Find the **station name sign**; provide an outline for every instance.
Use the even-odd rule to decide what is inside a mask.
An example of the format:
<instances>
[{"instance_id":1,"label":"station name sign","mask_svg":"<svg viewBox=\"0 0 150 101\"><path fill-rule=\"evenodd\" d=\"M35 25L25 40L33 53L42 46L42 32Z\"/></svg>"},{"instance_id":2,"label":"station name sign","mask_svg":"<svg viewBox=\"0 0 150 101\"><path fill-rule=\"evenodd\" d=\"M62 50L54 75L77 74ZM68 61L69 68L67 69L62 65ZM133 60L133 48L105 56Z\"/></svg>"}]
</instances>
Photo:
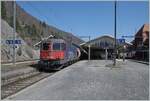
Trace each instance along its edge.
<instances>
[{"instance_id":1,"label":"station name sign","mask_svg":"<svg viewBox=\"0 0 150 101\"><path fill-rule=\"evenodd\" d=\"M21 40L6 40L6 44L21 44Z\"/></svg>"}]
</instances>

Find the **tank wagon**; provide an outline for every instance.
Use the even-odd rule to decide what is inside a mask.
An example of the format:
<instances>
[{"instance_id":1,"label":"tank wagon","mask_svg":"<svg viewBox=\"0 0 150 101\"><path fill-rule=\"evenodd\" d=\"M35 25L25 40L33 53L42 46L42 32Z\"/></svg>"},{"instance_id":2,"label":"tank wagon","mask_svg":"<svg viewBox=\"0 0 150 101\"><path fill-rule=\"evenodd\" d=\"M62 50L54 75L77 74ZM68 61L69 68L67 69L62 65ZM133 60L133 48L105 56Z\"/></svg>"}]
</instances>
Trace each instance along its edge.
<instances>
[{"instance_id":1,"label":"tank wagon","mask_svg":"<svg viewBox=\"0 0 150 101\"><path fill-rule=\"evenodd\" d=\"M53 70L57 70L61 68L63 66L69 65L70 64L78 60L81 54L79 47L76 47L78 46L70 42L68 42L62 39L48 39L50 40L42 41L42 42L40 46L40 62L39 60L38 65L39 69Z\"/></svg>"}]
</instances>

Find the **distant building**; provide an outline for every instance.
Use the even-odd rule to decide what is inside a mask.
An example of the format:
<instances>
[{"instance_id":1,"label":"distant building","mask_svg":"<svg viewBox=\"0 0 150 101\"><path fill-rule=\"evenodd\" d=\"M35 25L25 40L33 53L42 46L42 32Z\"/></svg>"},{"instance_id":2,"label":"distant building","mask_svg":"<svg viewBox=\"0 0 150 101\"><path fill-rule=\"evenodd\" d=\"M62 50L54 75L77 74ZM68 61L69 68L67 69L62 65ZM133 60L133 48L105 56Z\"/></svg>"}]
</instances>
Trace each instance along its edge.
<instances>
[{"instance_id":1,"label":"distant building","mask_svg":"<svg viewBox=\"0 0 150 101\"><path fill-rule=\"evenodd\" d=\"M135 35L135 39L130 43L134 44L132 46L132 51L135 51L135 55L134 53L133 58L135 59L147 61L149 61L149 24L144 24Z\"/></svg>"}]
</instances>

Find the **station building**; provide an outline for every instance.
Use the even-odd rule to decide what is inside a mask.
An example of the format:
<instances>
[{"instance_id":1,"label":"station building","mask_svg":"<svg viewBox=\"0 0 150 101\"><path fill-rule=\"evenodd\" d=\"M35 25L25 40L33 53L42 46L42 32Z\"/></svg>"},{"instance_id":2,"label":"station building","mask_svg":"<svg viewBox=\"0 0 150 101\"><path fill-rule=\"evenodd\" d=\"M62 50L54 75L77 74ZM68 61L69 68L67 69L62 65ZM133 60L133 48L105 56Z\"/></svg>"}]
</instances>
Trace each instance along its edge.
<instances>
[{"instance_id":1,"label":"station building","mask_svg":"<svg viewBox=\"0 0 150 101\"><path fill-rule=\"evenodd\" d=\"M113 57L114 47L115 41L113 37L105 35L106 36L102 36L87 42L86 43L81 45L87 52L87 54L83 53L82 54L81 59L88 59L88 52L89 46L90 44L90 48L91 52L90 53L91 59L107 59L105 58L110 59L114 58ZM120 45L118 42L117 44L117 48L120 46L126 45L127 46L130 44L124 43L126 44ZM117 57L119 57L119 49L117 52Z\"/></svg>"},{"instance_id":2,"label":"station building","mask_svg":"<svg viewBox=\"0 0 150 101\"><path fill-rule=\"evenodd\" d=\"M135 37L133 41L131 42L132 44L132 51L134 51L133 58L134 59L145 61L149 61L149 24L144 24L135 35Z\"/></svg>"}]
</instances>

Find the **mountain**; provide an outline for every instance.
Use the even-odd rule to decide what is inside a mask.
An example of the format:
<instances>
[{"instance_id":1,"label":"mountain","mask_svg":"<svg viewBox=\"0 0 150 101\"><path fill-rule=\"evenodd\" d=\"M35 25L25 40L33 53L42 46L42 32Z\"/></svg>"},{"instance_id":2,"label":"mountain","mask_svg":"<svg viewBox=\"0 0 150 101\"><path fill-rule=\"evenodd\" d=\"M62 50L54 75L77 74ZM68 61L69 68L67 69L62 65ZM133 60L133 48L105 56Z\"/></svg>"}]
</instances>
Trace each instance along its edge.
<instances>
[{"instance_id":1,"label":"mountain","mask_svg":"<svg viewBox=\"0 0 150 101\"><path fill-rule=\"evenodd\" d=\"M73 43L78 44L82 43L83 41L72 34L58 29L52 26L48 25L44 22L43 22L27 13L27 12L18 5L16 3L16 39L22 40L21 41L22 44L17 44L15 45L16 51L16 61L23 61L28 60L39 59L39 49L36 49L32 46L35 44L40 41L41 41L42 38L45 38L49 36L49 35L53 35L57 38L62 38L68 41L72 41ZM13 45L11 44L6 44L6 40L12 40L13 38L13 2L11 1L1 1L1 41L1 62L3 63L12 62L13 58Z\"/></svg>"},{"instance_id":2,"label":"mountain","mask_svg":"<svg viewBox=\"0 0 150 101\"><path fill-rule=\"evenodd\" d=\"M18 34L19 34L21 38L27 42L27 44L31 46L32 47L35 43L39 42L42 38L45 38L49 36L49 35L53 35L58 38L62 38L66 40L71 41L76 44L80 44L84 41L82 40L70 33L66 32L54 27L47 24L34 17L28 13L16 3L16 30ZM8 22L8 23L12 28L13 26L13 2L11 1L3 1L2 4L2 19L3 19Z\"/></svg>"}]
</instances>

